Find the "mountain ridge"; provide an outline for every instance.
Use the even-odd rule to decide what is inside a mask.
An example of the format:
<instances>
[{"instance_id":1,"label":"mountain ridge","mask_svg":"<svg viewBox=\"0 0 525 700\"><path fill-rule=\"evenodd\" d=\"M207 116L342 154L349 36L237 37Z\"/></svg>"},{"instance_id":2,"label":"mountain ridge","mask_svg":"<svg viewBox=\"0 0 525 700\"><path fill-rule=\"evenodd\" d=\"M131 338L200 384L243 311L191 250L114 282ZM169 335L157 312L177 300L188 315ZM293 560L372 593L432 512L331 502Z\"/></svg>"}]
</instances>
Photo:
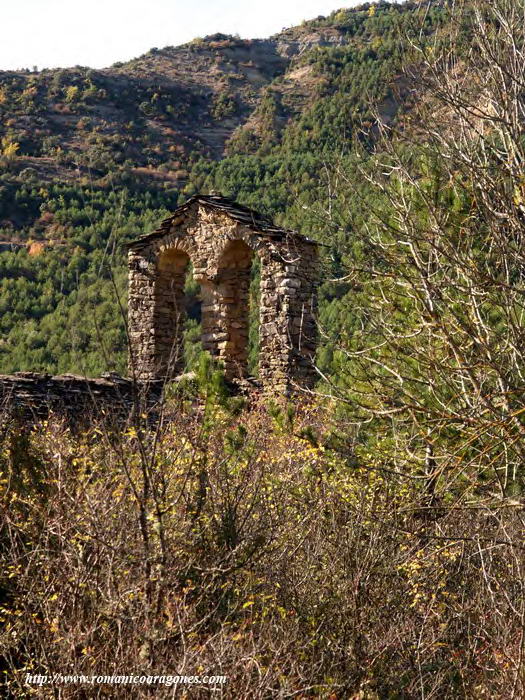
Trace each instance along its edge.
<instances>
[{"instance_id":1,"label":"mountain ridge","mask_svg":"<svg viewBox=\"0 0 525 700\"><path fill-rule=\"evenodd\" d=\"M26 167L37 168L39 177L46 181L55 177L73 179L90 171L96 176L111 169L136 169L135 176L145 176L142 167L154 171L153 177L169 183L187 181L188 164L201 157L217 160L232 152L253 152L259 144L261 109L269 95L277 101L275 124L268 127L278 131L298 117L322 95L328 81L316 68L316 56L324 50L353 48L357 51L379 39L366 29L366 24L386 11L403 15L411 11L413 3L398 5L368 3L287 29L267 39L244 39L219 33L178 46L151 50L142 56L101 70L86 68L48 69L35 73L0 71L0 136L3 140L2 157L17 175ZM250 122L255 122L253 143L247 138L237 147L236 138ZM233 149L230 142L235 133Z\"/></svg>"}]
</instances>

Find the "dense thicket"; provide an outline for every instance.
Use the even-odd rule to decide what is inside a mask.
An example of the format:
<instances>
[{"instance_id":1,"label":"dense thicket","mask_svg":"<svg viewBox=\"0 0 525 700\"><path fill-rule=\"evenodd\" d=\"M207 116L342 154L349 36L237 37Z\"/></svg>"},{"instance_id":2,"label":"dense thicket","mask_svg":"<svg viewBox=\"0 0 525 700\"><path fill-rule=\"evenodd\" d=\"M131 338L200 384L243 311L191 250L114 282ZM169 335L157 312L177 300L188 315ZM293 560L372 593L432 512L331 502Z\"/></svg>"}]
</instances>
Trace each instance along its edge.
<instances>
[{"instance_id":1,"label":"dense thicket","mask_svg":"<svg viewBox=\"0 0 525 700\"><path fill-rule=\"evenodd\" d=\"M422 698L520 697L523 557L518 545L523 521L517 509L464 508L452 497L437 519L429 507L424 481L383 469L380 456L359 451L359 467L351 438L340 439L326 410L267 411L261 406L244 411L208 395L205 421L194 404L178 404L175 415L155 436L132 428L118 434L97 428L75 436L56 423L7 432L0 457L11 482L3 494L2 558L3 562L0 647L6 684L13 697L40 697L95 698L173 697L174 688L49 683L40 687L26 682L26 674L111 675L227 675L224 697ZM190 696L208 698L209 687L194 685Z\"/></svg>"}]
</instances>

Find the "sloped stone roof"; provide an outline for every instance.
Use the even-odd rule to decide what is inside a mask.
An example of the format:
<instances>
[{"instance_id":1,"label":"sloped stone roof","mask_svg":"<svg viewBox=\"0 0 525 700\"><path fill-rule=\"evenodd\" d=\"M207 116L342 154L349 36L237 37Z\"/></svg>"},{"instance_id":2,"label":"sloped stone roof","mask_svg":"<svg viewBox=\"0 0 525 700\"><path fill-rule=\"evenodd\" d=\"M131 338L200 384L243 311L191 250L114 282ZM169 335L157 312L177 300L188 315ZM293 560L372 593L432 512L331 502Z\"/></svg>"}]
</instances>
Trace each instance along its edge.
<instances>
[{"instance_id":1,"label":"sloped stone roof","mask_svg":"<svg viewBox=\"0 0 525 700\"><path fill-rule=\"evenodd\" d=\"M259 234L270 237L272 240L279 241L292 238L305 243L317 246L317 242L306 237L295 231L285 229L274 225L272 221L252 209L239 204L221 195L194 195L186 202L175 210L169 217L162 221L158 229L127 244L127 248L140 248L170 233L173 222L190 209L195 203L223 213Z\"/></svg>"}]
</instances>

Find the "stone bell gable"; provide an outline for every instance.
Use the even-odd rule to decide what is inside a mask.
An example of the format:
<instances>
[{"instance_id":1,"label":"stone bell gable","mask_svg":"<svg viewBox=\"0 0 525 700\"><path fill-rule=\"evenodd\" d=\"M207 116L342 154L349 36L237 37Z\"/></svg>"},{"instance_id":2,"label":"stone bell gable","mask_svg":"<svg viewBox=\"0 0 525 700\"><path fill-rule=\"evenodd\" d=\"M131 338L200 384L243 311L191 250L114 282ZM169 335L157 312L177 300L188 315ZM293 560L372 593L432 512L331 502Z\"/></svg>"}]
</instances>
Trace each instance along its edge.
<instances>
[{"instance_id":1,"label":"stone bell gable","mask_svg":"<svg viewBox=\"0 0 525 700\"><path fill-rule=\"evenodd\" d=\"M129 305L130 371L139 380L167 379L180 372L182 359L182 340L185 311L184 287L188 265L192 263L194 279L200 284L202 305L202 346L222 362L228 380L247 376L250 272L254 256L258 256L261 268L259 378L265 390L288 393L295 386L310 387L315 379L313 363L317 340L316 325L318 252L316 243L297 233L277 227L256 212L219 195L197 195L190 199L163 222L158 230L129 244Z\"/></svg>"}]
</instances>

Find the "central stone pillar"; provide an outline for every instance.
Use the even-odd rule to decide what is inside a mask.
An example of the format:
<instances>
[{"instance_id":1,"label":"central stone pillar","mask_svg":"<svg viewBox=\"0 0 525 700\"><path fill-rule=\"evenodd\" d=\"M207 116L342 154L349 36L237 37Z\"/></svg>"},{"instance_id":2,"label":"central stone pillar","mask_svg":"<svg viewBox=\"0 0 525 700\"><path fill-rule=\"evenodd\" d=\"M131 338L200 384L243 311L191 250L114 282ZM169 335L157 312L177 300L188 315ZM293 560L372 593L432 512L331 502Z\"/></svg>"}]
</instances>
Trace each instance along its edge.
<instances>
[{"instance_id":1,"label":"central stone pillar","mask_svg":"<svg viewBox=\"0 0 525 700\"><path fill-rule=\"evenodd\" d=\"M220 258L217 273L212 280L205 281L201 284L203 303L203 347L223 363L226 378L230 380L247 376L248 372L249 299L251 271L253 252L243 241L232 241L227 245Z\"/></svg>"}]
</instances>

